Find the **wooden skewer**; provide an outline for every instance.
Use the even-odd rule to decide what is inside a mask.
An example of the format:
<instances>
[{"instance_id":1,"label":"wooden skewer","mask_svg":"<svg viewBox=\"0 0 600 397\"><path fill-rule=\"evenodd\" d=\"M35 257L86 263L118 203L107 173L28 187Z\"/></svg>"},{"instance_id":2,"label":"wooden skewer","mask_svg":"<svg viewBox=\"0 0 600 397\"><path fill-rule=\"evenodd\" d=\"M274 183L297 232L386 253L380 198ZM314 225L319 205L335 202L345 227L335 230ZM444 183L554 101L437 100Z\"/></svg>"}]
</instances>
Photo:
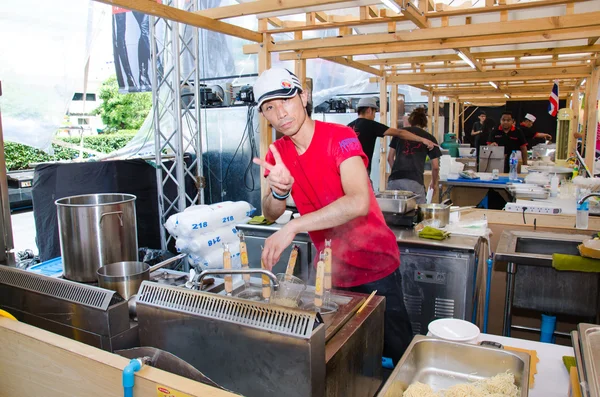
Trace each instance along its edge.
<instances>
[{"instance_id":1,"label":"wooden skewer","mask_svg":"<svg viewBox=\"0 0 600 397\"><path fill-rule=\"evenodd\" d=\"M246 241L245 243L243 233L240 232L239 236L240 240L240 253L241 265L242 269L249 269L249 264ZM248 284L250 281L250 274L244 274L243 277L245 284Z\"/></svg>"},{"instance_id":2,"label":"wooden skewer","mask_svg":"<svg viewBox=\"0 0 600 397\"><path fill-rule=\"evenodd\" d=\"M227 245L224 245L223 260L223 268L229 270L231 269L231 255ZM233 290L232 281L232 275L227 273L224 277L225 289L227 295L231 295Z\"/></svg>"},{"instance_id":3,"label":"wooden skewer","mask_svg":"<svg viewBox=\"0 0 600 397\"><path fill-rule=\"evenodd\" d=\"M293 276L295 267L297 261L298 253L298 248L295 244L289 256L288 264L286 270L286 280L287 280L291 279L287 276Z\"/></svg>"},{"instance_id":4,"label":"wooden skewer","mask_svg":"<svg viewBox=\"0 0 600 397\"><path fill-rule=\"evenodd\" d=\"M324 277L325 265L323 259L324 253L320 253L320 259L317 265L317 271L315 287L315 292L314 305L318 312L320 309L323 305L324 285Z\"/></svg>"},{"instance_id":5,"label":"wooden skewer","mask_svg":"<svg viewBox=\"0 0 600 397\"><path fill-rule=\"evenodd\" d=\"M361 306L358 310L357 313L358 314L365 308L375 295L377 292L377 290L374 290L369 296L366 300Z\"/></svg>"}]
</instances>

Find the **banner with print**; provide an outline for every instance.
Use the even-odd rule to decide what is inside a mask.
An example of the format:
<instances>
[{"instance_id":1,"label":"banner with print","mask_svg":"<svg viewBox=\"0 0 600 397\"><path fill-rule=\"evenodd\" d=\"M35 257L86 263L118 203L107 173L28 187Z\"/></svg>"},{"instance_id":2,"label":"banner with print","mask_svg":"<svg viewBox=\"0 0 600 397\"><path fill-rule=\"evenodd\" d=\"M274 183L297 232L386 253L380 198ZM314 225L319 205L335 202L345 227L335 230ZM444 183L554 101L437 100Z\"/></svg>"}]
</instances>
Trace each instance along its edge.
<instances>
[{"instance_id":1,"label":"banner with print","mask_svg":"<svg viewBox=\"0 0 600 397\"><path fill-rule=\"evenodd\" d=\"M121 7L113 6L112 13L113 45L114 61L119 88L119 92L124 93L152 91L152 66L150 40L150 19L149 15L136 11L132 11ZM159 61L159 73L161 68Z\"/></svg>"}]
</instances>

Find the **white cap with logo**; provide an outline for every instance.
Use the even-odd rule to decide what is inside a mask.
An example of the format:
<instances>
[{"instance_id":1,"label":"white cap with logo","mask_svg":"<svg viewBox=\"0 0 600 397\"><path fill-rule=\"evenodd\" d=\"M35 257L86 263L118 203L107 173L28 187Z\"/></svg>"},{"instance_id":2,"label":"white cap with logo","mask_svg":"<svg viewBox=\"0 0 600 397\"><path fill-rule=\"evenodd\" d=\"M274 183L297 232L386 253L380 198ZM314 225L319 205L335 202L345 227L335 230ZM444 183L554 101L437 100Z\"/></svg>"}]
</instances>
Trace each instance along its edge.
<instances>
[{"instance_id":1,"label":"white cap with logo","mask_svg":"<svg viewBox=\"0 0 600 397\"><path fill-rule=\"evenodd\" d=\"M534 122L536 121L536 117L533 115L528 113L525 115L525 119L530 120L528 121Z\"/></svg>"},{"instance_id":2,"label":"white cap with logo","mask_svg":"<svg viewBox=\"0 0 600 397\"><path fill-rule=\"evenodd\" d=\"M272 68L263 72L256 81L253 87L253 91L259 110L262 104L267 100L289 98L294 97L298 92L302 91L302 87L298 77L286 69L282 68Z\"/></svg>"}]
</instances>

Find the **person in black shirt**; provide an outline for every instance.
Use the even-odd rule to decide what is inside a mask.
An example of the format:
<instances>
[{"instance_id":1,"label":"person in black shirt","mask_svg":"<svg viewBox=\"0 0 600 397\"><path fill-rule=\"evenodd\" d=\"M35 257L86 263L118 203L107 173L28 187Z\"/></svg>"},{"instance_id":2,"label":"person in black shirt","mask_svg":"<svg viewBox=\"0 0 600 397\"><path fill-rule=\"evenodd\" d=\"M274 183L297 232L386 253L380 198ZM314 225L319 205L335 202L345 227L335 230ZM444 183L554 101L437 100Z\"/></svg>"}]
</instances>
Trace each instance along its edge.
<instances>
[{"instance_id":1,"label":"person in black shirt","mask_svg":"<svg viewBox=\"0 0 600 397\"><path fill-rule=\"evenodd\" d=\"M379 109L376 102L376 98L371 97L361 98L357 107L358 118L347 125L352 128L356 133L364 151L369 161L367 169L368 174L370 175L372 158L377 138L388 136L398 137L407 140L419 142L432 149L435 145L431 140L429 140L403 129L392 128L378 122L374 121L376 113Z\"/></svg>"},{"instance_id":2,"label":"person in black shirt","mask_svg":"<svg viewBox=\"0 0 600 397\"><path fill-rule=\"evenodd\" d=\"M437 145L430 149L420 142L409 141L394 137L390 144L390 150L388 154L388 163L392 169L387 186L387 190L407 190L419 195L417 199L417 204L422 204L426 202L426 196L424 184L424 166L428 155L432 164L432 178L429 187L435 190L439 179L439 157L441 157L441 151ZM412 125L407 130L427 140L437 143L436 138L423 129L427 127L427 115L424 108L416 108L409 117L409 123Z\"/></svg>"},{"instance_id":3,"label":"person in black shirt","mask_svg":"<svg viewBox=\"0 0 600 397\"><path fill-rule=\"evenodd\" d=\"M487 116L485 112L481 112L478 117L479 121L475 122L472 129L471 136L471 141L472 147L477 148L482 145L489 134L490 130L488 127L486 122Z\"/></svg>"},{"instance_id":4,"label":"person in black shirt","mask_svg":"<svg viewBox=\"0 0 600 397\"><path fill-rule=\"evenodd\" d=\"M500 146L504 147L505 160L504 169L505 174L509 172L509 158L513 151L521 151L522 165L527 165L527 142L523 134L523 132L515 127L513 117L511 112L506 111L502 113L500 126L490 136L487 143L491 146Z\"/></svg>"},{"instance_id":5,"label":"person in black shirt","mask_svg":"<svg viewBox=\"0 0 600 397\"><path fill-rule=\"evenodd\" d=\"M528 143L529 148L533 148L535 145L546 142L546 140L552 140L552 136L549 134L538 132L536 133L533 128L533 124L535 123L536 119L534 115L527 113L524 118L519 127L522 131Z\"/></svg>"}]
</instances>

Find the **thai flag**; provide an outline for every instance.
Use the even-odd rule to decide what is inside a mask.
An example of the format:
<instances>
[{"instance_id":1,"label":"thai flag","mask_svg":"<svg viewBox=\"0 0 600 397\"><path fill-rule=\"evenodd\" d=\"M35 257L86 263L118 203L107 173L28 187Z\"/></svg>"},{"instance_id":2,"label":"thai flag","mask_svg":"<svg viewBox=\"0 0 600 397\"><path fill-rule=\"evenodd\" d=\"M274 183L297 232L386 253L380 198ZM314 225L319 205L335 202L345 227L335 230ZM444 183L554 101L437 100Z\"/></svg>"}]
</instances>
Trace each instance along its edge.
<instances>
[{"instance_id":1,"label":"thai flag","mask_svg":"<svg viewBox=\"0 0 600 397\"><path fill-rule=\"evenodd\" d=\"M548 112L551 116L555 117L557 115L559 103L558 90L558 81L555 81L549 99Z\"/></svg>"}]
</instances>

